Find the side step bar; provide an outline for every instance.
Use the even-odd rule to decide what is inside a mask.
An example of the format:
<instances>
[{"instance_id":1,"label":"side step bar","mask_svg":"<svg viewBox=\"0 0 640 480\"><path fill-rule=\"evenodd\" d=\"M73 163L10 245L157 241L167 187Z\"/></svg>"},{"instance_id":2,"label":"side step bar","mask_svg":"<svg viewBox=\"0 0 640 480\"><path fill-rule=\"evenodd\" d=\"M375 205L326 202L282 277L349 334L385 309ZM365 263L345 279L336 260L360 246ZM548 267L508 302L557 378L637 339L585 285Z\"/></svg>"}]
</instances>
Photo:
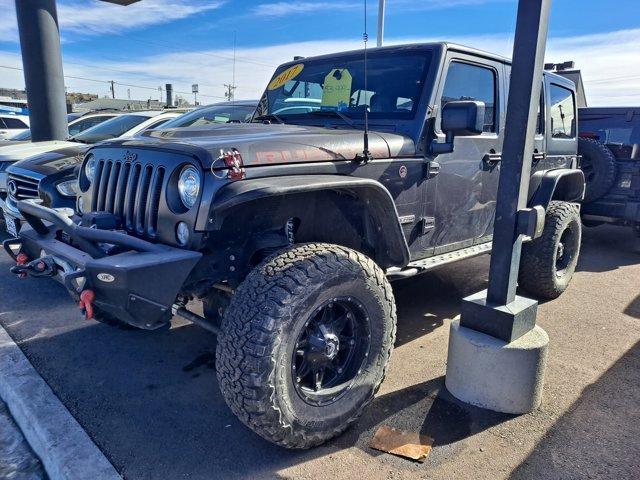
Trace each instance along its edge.
<instances>
[{"instance_id":1,"label":"side step bar","mask_svg":"<svg viewBox=\"0 0 640 480\"><path fill-rule=\"evenodd\" d=\"M476 245L426 258L409 263L406 267L402 269L395 267L387 269L386 274L390 281L407 278L417 274L425 272L444 265L491 252L492 242L488 242L482 244Z\"/></svg>"}]
</instances>

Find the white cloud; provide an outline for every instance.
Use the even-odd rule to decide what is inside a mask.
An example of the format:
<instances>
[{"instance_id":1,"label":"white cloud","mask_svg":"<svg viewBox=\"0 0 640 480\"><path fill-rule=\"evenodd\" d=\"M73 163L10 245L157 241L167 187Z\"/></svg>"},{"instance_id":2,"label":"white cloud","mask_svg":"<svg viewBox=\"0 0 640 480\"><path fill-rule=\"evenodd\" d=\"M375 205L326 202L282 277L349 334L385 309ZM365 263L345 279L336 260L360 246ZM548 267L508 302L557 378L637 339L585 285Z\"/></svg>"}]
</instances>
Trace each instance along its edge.
<instances>
[{"instance_id":1,"label":"white cloud","mask_svg":"<svg viewBox=\"0 0 640 480\"><path fill-rule=\"evenodd\" d=\"M125 7L95 0L60 0L57 7L59 24L63 36L68 33L84 35L96 35L108 33L113 33L155 25L167 23L219 8L225 1L187 0L145 0ZM4 12L0 20L0 41L18 41L17 24L13 0L0 0L0 11Z\"/></svg>"},{"instance_id":2,"label":"white cloud","mask_svg":"<svg viewBox=\"0 0 640 480\"><path fill-rule=\"evenodd\" d=\"M258 5L252 9L252 13L259 16L268 17L281 17L296 14L315 12L328 11L347 10L355 8L363 8L360 4L341 2L336 3L330 2L276 2L272 3L266 3Z\"/></svg>"},{"instance_id":3,"label":"white cloud","mask_svg":"<svg viewBox=\"0 0 640 480\"><path fill-rule=\"evenodd\" d=\"M116 84L116 93L121 98L127 98L127 89L130 89L132 98L158 98L157 87L166 83L174 83L174 89L180 92L190 92L192 82L200 85L200 99L204 102L215 102L223 96L224 84L232 81L232 50L213 49L206 51L178 52L138 58L129 62L111 62L65 57L65 75L102 80L103 83L67 78L66 83L70 90L92 92L104 95L109 93L107 81L113 79L120 83L150 87L148 89ZM558 36L549 39L546 61L555 62L574 60L583 73L589 105L627 105L640 103L640 29L563 38ZM290 60L296 55L310 56L362 47L361 40L329 40L304 42L238 49L236 69L237 98L256 98L261 94L276 65ZM512 40L509 35L452 37L448 39L507 56L511 54ZM22 72L0 68L0 86L24 87ZM21 66L19 55L0 52L0 65ZM431 38L390 38L388 44L439 40Z\"/></svg>"}]
</instances>

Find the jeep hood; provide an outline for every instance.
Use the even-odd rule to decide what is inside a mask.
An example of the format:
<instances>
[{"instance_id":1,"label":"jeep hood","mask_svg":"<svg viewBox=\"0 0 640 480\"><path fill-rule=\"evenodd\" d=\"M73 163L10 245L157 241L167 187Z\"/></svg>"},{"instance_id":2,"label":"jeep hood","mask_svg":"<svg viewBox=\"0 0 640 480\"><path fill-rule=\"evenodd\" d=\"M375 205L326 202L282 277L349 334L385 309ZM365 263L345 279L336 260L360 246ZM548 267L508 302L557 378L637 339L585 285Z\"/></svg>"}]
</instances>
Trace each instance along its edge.
<instances>
[{"instance_id":1,"label":"jeep hood","mask_svg":"<svg viewBox=\"0 0 640 480\"><path fill-rule=\"evenodd\" d=\"M311 126L249 123L245 124L225 124L191 128L181 128L151 131L147 135L129 139L117 139L106 142L101 146L147 147L178 151L185 149L206 150L208 159L203 166L208 168L220 155L221 150L225 151L235 148L241 153L244 166L340 160L350 160L363 151L363 131L349 128L330 128ZM412 156L416 153L414 141L406 136L392 133L370 130L369 147L374 159Z\"/></svg>"}]
</instances>

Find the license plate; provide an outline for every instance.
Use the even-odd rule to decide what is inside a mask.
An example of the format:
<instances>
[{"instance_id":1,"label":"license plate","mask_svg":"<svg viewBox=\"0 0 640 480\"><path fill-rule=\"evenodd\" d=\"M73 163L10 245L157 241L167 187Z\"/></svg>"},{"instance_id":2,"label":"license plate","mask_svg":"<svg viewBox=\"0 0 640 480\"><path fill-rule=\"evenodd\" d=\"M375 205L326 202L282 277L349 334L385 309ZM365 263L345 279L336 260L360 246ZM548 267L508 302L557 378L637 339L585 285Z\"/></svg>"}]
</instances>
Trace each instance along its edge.
<instances>
[{"instance_id":1,"label":"license plate","mask_svg":"<svg viewBox=\"0 0 640 480\"><path fill-rule=\"evenodd\" d=\"M4 214L4 218L7 232L13 237L18 237L18 220L6 214Z\"/></svg>"}]
</instances>

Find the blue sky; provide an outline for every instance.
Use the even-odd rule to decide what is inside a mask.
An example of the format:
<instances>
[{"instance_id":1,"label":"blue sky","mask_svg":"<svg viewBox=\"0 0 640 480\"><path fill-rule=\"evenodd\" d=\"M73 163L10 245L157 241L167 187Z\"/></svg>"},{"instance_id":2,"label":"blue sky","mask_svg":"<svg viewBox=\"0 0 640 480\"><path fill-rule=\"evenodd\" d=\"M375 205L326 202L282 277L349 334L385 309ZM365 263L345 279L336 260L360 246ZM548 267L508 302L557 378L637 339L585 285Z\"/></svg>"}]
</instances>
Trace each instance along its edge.
<instances>
[{"instance_id":1,"label":"blue sky","mask_svg":"<svg viewBox=\"0 0 640 480\"><path fill-rule=\"evenodd\" d=\"M257 97L276 65L297 55L310 55L359 47L363 24L363 0L286 1L202 0L144 0L132 6L120 7L93 0L58 0L58 10L62 39L66 82L68 90L108 94L108 79L117 81L116 92L120 98L159 98L157 87L171 81L177 91L190 92L190 84L199 82L202 102L212 102L222 97L225 83L231 83L234 72L232 59L235 36L237 98ZM640 1L553 0L547 60L552 61L576 60L584 72L590 104L640 104ZM387 0L385 39L388 43L435 40L454 40L510 56L517 4L516 0ZM13 0L0 0L0 82L0 86L23 87L22 71L3 67L21 68ZM368 0L371 44L375 42L377 0Z\"/></svg>"}]
</instances>

